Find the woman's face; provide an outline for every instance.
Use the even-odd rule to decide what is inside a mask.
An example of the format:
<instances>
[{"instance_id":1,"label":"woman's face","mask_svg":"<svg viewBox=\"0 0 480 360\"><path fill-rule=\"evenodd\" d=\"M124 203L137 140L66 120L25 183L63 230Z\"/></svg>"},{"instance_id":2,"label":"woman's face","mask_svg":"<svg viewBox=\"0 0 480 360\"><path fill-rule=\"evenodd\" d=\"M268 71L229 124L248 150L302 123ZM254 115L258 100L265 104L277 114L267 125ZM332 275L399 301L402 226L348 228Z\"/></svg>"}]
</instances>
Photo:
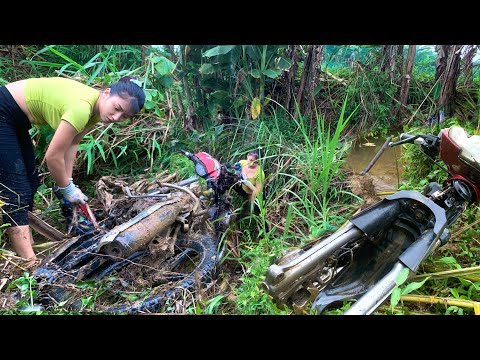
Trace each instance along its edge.
<instances>
[{"instance_id":1,"label":"woman's face","mask_svg":"<svg viewBox=\"0 0 480 360\"><path fill-rule=\"evenodd\" d=\"M131 112L130 99L125 99L117 95L110 95L110 88L106 88L100 95L99 110L99 114L102 122L109 124L110 123L125 121L134 115Z\"/></svg>"},{"instance_id":2,"label":"woman's face","mask_svg":"<svg viewBox=\"0 0 480 360\"><path fill-rule=\"evenodd\" d=\"M255 168L258 162L258 160L257 160L255 155L248 154L247 156L248 166L253 168L254 166Z\"/></svg>"}]
</instances>

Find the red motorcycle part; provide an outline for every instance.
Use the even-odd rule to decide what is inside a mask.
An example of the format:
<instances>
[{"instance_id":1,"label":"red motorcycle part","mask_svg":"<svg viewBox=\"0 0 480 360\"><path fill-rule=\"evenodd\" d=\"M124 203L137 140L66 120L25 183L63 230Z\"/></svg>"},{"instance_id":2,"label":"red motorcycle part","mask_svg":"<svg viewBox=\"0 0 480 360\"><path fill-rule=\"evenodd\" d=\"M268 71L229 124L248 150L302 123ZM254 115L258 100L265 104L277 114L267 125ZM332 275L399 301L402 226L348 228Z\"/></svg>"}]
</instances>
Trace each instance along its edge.
<instances>
[{"instance_id":1,"label":"red motorcycle part","mask_svg":"<svg viewBox=\"0 0 480 360\"><path fill-rule=\"evenodd\" d=\"M477 201L480 199L480 136L468 136L464 129L459 127L453 126L454 127L444 129L441 131L440 154L440 158L447 166L454 179L461 179L468 183L475 192Z\"/></svg>"},{"instance_id":2,"label":"red motorcycle part","mask_svg":"<svg viewBox=\"0 0 480 360\"><path fill-rule=\"evenodd\" d=\"M219 175L221 166L218 160L217 160L209 154L205 152L200 152L193 155L199 160L195 162L195 170L197 174L203 178L207 179L209 178L213 179L217 179Z\"/></svg>"},{"instance_id":3,"label":"red motorcycle part","mask_svg":"<svg viewBox=\"0 0 480 360\"><path fill-rule=\"evenodd\" d=\"M93 224L95 228L98 228L98 224L96 220L95 216L93 212L90 208L88 204L78 204L78 207L86 218Z\"/></svg>"}]
</instances>

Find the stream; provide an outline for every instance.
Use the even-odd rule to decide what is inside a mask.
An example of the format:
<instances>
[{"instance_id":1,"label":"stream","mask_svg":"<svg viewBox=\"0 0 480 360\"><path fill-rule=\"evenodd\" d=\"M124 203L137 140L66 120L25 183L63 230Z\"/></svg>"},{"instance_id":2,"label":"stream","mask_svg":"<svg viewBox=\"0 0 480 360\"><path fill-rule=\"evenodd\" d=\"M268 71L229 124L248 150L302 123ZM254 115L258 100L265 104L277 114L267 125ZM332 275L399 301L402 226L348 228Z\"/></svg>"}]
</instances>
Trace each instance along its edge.
<instances>
[{"instance_id":1,"label":"stream","mask_svg":"<svg viewBox=\"0 0 480 360\"><path fill-rule=\"evenodd\" d=\"M385 191L393 191L397 190L402 181L403 165L401 160L402 150L401 146L392 148L387 147L376 162L368 172L379 184L384 184L380 187ZM345 165L349 168L356 174L360 174L375 156L385 142L387 138L365 138L363 137L356 140L349 153L346 160Z\"/></svg>"}]
</instances>

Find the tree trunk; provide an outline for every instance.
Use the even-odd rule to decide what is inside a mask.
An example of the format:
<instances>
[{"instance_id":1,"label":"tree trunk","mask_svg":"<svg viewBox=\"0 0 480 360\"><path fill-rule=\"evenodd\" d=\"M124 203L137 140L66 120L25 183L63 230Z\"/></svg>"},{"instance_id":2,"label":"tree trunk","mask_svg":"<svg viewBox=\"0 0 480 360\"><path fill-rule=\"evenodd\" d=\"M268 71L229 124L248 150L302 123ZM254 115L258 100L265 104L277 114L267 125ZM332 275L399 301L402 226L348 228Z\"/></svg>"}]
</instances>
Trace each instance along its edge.
<instances>
[{"instance_id":1,"label":"tree trunk","mask_svg":"<svg viewBox=\"0 0 480 360\"><path fill-rule=\"evenodd\" d=\"M450 48L450 45L439 45L435 47L435 51L437 51L437 58L435 63L436 69L435 79L434 83L436 83L439 78L443 75L446 67L448 57Z\"/></svg>"},{"instance_id":2,"label":"tree trunk","mask_svg":"<svg viewBox=\"0 0 480 360\"><path fill-rule=\"evenodd\" d=\"M477 46L473 45L466 45L465 47L464 68L464 72L465 78L464 85L469 88L473 86L473 59L475 55L477 48Z\"/></svg>"},{"instance_id":3,"label":"tree trunk","mask_svg":"<svg viewBox=\"0 0 480 360\"><path fill-rule=\"evenodd\" d=\"M399 80L401 81L402 72L403 68L404 56L404 45L398 45L397 48L397 68L396 72Z\"/></svg>"},{"instance_id":4,"label":"tree trunk","mask_svg":"<svg viewBox=\"0 0 480 360\"><path fill-rule=\"evenodd\" d=\"M293 100L295 91L295 83L296 75L298 67L298 57L296 53L296 45L289 45L287 51L287 57L291 60L292 64L289 70L284 72L285 91L284 108L289 112L295 112L295 104Z\"/></svg>"},{"instance_id":5,"label":"tree trunk","mask_svg":"<svg viewBox=\"0 0 480 360\"><path fill-rule=\"evenodd\" d=\"M386 68L386 65L388 61L388 53L389 55L388 48L390 46L386 45L382 45L380 51L381 56L380 61L380 70L381 72L385 72Z\"/></svg>"},{"instance_id":6,"label":"tree trunk","mask_svg":"<svg viewBox=\"0 0 480 360\"><path fill-rule=\"evenodd\" d=\"M177 61L177 58L175 54L174 45L168 45L167 48L168 48L170 53L172 57L171 61L174 63L178 62Z\"/></svg>"},{"instance_id":7,"label":"tree trunk","mask_svg":"<svg viewBox=\"0 0 480 360\"><path fill-rule=\"evenodd\" d=\"M187 129L192 130L194 129L194 121L193 117L194 111L192 100L191 91L187 76L185 74L182 79L183 86L184 90L187 107L186 113L184 119L184 125ZM187 45L183 46L184 45L180 46L180 50L181 48L180 55L180 61L184 70L186 67L189 50L189 46Z\"/></svg>"},{"instance_id":8,"label":"tree trunk","mask_svg":"<svg viewBox=\"0 0 480 360\"><path fill-rule=\"evenodd\" d=\"M321 62L323 54L323 45L310 45L307 50L307 56L305 60L299 90L297 96L297 102L299 109L303 109L303 113L304 113L310 116L312 112L310 107L314 96L314 90L318 81L319 66L321 66ZM301 105L303 97L307 98L307 105L303 107ZM305 97L303 94L305 91Z\"/></svg>"},{"instance_id":9,"label":"tree trunk","mask_svg":"<svg viewBox=\"0 0 480 360\"><path fill-rule=\"evenodd\" d=\"M409 85L413 68L416 50L416 45L409 45L404 75L403 74L402 80L402 84L399 97L399 109L397 118L400 124L402 124L405 122L404 117L406 106L408 101Z\"/></svg>"},{"instance_id":10,"label":"tree trunk","mask_svg":"<svg viewBox=\"0 0 480 360\"><path fill-rule=\"evenodd\" d=\"M450 54L446 63L442 86L438 103L438 109L444 111L445 116L452 117L454 113L455 101L456 85L459 73L460 67L460 58L462 47L462 45L453 45L451 49Z\"/></svg>"},{"instance_id":11,"label":"tree trunk","mask_svg":"<svg viewBox=\"0 0 480 360\"><path fill-rule=\"evenodd\" d=\"M312 101L315 105L314 97L315 98L314 90L318 84L319 74L321 71L321 66L323 55L323 45L315 45L312 50L312 59L311 66L309 72L309 80L306 87L306 90L308 98L307 104L305 108L305 113L313 120L315 113L315 106L312 107Z\"/></svg>"},{"instance_id":12,"label":"tree trunk","mask_svg":"<svg viewBox=\"0 0 480 360\"><path fill-rule=\"evenodd\" d=\"M307 55L304 61L304 65L301 78L299 89L297 95L297 105L300 110L301 108L301 102L305 85L306 79L308 74L308 70L310 66L312 53L312 45L310 45L307 50Z\"/></svg>"},{"instance_id":13,"label":"tree trunk","mask_svg":"<svg viewBox=\"0 0 480 360\"><path fill-rule=\"evenodd\" d=\"M382 45L380 52L382 57L381 62L380 69L383 73L387 71L387 64L388 66L389 73L388 77L391 83L397 83L397 78L401 76L402 72L403 58L403 45Z\"/></svg>"},{"instance_id":14,"label":"tree trunk","mask_svg":"<svg viewBox=\"0 0 480 360\"><path fill-rule=\"evenodd\" d=\"M149 45L141 45L141 60L143 65L145 65L146 59L146 53L147 49L151 46Z\"/></svg>"}]
</instances>

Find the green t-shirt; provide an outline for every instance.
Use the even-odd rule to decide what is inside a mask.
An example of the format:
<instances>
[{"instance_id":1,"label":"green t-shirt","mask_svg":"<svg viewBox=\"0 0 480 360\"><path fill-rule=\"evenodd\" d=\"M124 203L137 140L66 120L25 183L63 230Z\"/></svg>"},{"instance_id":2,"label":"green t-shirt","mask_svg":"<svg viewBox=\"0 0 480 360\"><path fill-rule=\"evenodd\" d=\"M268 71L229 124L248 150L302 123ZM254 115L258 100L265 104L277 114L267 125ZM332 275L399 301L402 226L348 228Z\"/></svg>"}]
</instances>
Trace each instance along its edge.
<instances>
[{"instance_id":1,"label":"green t-shirt","mask_svg":"<svg viewBox=\"0 0 480 360\"><path fill-rule=\"evenodd\" d=\"M33 124L39 126L46 123L56 130L59 126L61 119L67 121L79 132L96 124L100 119L100 115L92 116L94 106L99 96L99 91L77 81L71 79L56 77L51 78L31 78L26 80L25 89L25 98L28 109L33 117Z\"/></svg>"},{"instance_id":2,"label":"green t-shirt","mask_svg":"<svg viewBox=\"0 0 480 360\"><path fill-rule=\"evenodd\" d=\"M263 184L263 182L265 178L265 174L264 172L259 165L256 172L254 173L252 177L250 177L246 178L251 182L254 187L258 184ZM242 183L242 188L246 193L250 194L252 193L251 189L247 186L243 184ZM249 162L248 160L240 160L239 162L242 167L242 168L248 166Z\"/></svg>"}]
</instances>

